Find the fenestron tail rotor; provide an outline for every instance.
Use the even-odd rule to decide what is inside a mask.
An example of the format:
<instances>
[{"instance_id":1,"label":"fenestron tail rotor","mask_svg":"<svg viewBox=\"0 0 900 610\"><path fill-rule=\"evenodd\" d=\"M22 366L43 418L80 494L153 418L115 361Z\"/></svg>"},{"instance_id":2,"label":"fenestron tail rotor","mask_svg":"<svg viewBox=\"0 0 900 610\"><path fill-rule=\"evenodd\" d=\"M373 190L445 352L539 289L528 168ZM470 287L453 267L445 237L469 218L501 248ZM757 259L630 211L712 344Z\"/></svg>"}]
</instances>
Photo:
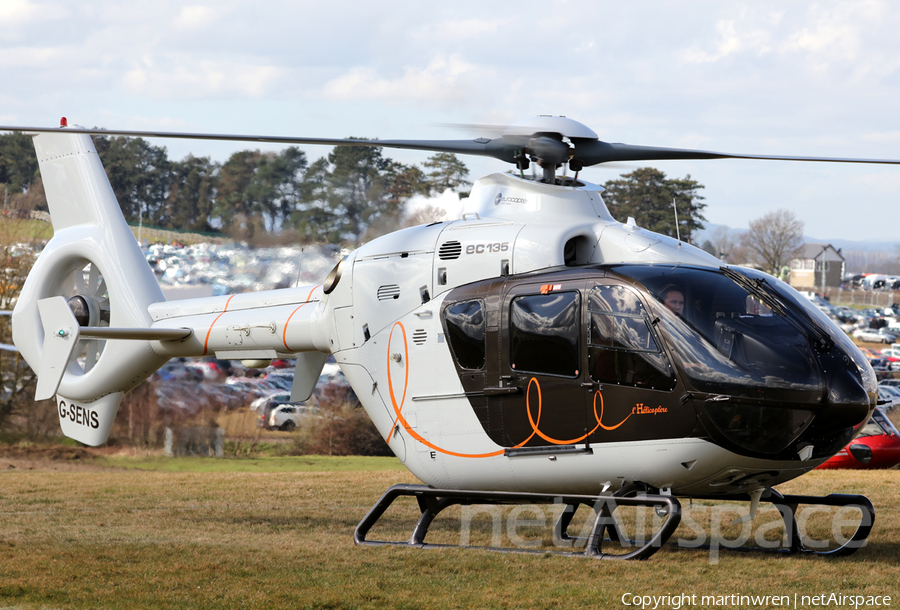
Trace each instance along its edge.
<instances>
[{"instance_id":1,"label":"fenestron tail rotor","mask_svg":"<svg viewBox=\"0 0 900 610\"><path fill-rule=\"evenodd\" d=\"M74 269L64 285L74 285L74 293L60 295L67 297L67 303L81 327L108 327L111 315L109 293L107 286L99 267L96 263L89 261L84 267ZM88 372L94 367L102 353L106 344L106 339L85 338L80 340L74 351L73 362L83 374Z\"/></svg>"}]
</instances>

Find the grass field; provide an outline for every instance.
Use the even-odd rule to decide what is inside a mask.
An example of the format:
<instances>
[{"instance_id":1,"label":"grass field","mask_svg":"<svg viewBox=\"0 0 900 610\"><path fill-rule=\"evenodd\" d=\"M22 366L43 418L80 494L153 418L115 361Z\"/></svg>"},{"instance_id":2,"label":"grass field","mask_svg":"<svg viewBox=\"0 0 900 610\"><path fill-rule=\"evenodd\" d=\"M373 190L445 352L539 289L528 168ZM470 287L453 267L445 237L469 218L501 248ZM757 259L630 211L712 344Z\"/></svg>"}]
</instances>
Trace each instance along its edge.
<instances>
[{"instance_id":1,"label":"grass field","mask_svg":"<svg viewBox=\"0 0 900 610\"><path fill-rule=\"evenodd\" d=\"M781 488L784 493L866 493L877 507L876 524L867 547L847 559L724 552L712 563L708 551L663 549L647 562L595 561L549 555L500 554L477 550L428 550L353 546L352 529L385 489L394 483L415 481L394 458L267 458L238 460L135 458L94 458L68 471L29 470L23 464L0 471L0 608L473 608L622 607L623 594L667 595L715 595L751 594L760 595L894 595L892 606L900 602L900 518L896 504L899 472L814 472ZM407 504L386 515L385 525L372 534L398 540L408 538L414 506ZM433 525L435 541L459 541L458 521L450 517ZM768 607L723 603L715 607ZM524 538L539 536L525 528Z\"/></svg>"}]
</instances>

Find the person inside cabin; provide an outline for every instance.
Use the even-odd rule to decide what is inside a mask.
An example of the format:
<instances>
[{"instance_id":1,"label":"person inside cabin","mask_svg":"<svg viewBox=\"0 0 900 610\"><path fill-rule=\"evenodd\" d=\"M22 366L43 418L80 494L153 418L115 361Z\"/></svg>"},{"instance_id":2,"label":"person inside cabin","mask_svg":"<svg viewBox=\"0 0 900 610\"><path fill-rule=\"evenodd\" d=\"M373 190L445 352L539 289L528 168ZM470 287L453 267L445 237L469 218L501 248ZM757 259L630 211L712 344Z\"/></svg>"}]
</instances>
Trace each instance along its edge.
<instances>
[{"instance_id":1,"label":"person inside cabin","mask_svg":"<svg viewBox=\"0 0 900 610\"><path fill-rule=\"evenodd\" d=\"M685 301L683 292L677 285L669 284L660 292L660 295L664 305L671 311L680 316L683 314Z\"/></svg>"}]
</instances>

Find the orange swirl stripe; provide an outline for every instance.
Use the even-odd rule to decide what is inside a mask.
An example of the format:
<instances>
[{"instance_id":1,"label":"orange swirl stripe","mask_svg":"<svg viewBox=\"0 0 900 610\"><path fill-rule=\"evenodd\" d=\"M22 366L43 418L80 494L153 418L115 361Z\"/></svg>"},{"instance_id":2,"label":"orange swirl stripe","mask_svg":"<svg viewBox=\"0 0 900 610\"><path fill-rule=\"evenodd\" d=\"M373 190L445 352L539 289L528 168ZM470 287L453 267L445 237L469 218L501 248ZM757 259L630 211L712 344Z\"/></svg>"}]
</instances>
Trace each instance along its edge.
<instances>
[{"instance_id":1,"label":"orange swirl stripe","mask_svg":"<svg viewBox=\"0 0 900 610\"><path fill-rule=\"evenodd\" d=\"M479 454L460 453L448 450L431 443L412 429L402 414L402 407L405 401L409 375L407 346L405 329L401 322L396 322L392 328L389 336L387 361L388 365L387 374L390 397L396 417L391 428L391 432L399 421L403 429L413 438L428 447L440 453L457 457L470 458L483 458L503 455L504 450ZM394 330L399 326L403 335L404 347L405 373L403 396L398 406L394 391L392 379L390 372L390 350L391 340ZM387 440L391 437L389 432Z\"/></svg>"},{"instance_id":2,"label":"orange swirl stripe","mask_svg":"<svg viewBox=\"0 0 900 610\"><path fill-rule=\"evenodd\" d=\"M529 422L533 431L531 435L517 447L525 444L536 434L541 438L550 443L560 445L572 444L580 442L584 440L590 436L599 428L609 431L614 430L622 425L633 413L629 413L620 423L610 426L604 425L602 422L604 406L603 396L599 390L595 392L593 399L593 411L597 425L590 431L584 435L573 439L564 440L554 439L541 432L539 428L542 404L542 398L540 384L537 379L532 377L529 382L526 395L526 405ZM536 385L538 400L538 414L536 422L532 415L530 397L532 384ZM600 397L600 414L597 413L597 398Z\"/></svg>"},{"instance_id":3,"label":"orange swirl stripe","mask_svg":"<svg viewBox=\"0 0 900 610\"><path fill-rule=\"evenodd\" d=\"M440 453L457 457L472 458L483 458L499 456L504 454L504 450L478 454L462 453L445 449L429 441L413 430L401 413L407 393L409 377L408 347L405 329L401 322L396 322L391 330L388 342L387 365L387 375L390 397L394 411L395 417L386 441L390 441L390 436L398 422L411 437L426 446ZM533 377L529 380L526 393L526 411L533 431L526 439L510 448L519 448L525 445L536 435L548 442L559 445L573 444L585 440L599 428L609 431L614 430L624 424L632 416L631 412L619 423L608 427L602 423L604 404L602 394L599 390L595 392L593 400L593 409L597 425L588 433L575 439L561 440L550 437L539 430L542 407L542 396L539 381ZM390 373L390 348L394 330L399 327L403 337L404 373L404 381L403 394L399 404L395 395L392 377ZM537 402L537 420L533 417L531 409L531 395L532 385L536 386ZM597 413L597 397L600 397L600 414Z\"/></svg>"},{"instance_id":4,"label":"orange swirl stripe","mask_svg":"<svg viewBox=\"0 0 900 610\"><path fill-rule=\"evenodd\" d=\"M306 301L302 303L290 314L285 322L283 330L283 343L287 351L292 351L288 345L286 341L286 335L289 323L294 314L301 308L305 305L309 303L311 298L312 294L318 286L314 286L308 295Z\"/></svg>"},{"instance_id":5,"label":"orange swirl stripe","mask_svg":"<svg viewBox=\"0 0 900 610\"><path fill-rule=\"evenodd\" d=\"M230 302L236 295L231 295L226 302L225 306L222 311L215 319L208 330L205 338L203 355L205 356L208 351L208 344L212 329L221 317L227 310L228 306Z\"/></svg>"}]
</instances>

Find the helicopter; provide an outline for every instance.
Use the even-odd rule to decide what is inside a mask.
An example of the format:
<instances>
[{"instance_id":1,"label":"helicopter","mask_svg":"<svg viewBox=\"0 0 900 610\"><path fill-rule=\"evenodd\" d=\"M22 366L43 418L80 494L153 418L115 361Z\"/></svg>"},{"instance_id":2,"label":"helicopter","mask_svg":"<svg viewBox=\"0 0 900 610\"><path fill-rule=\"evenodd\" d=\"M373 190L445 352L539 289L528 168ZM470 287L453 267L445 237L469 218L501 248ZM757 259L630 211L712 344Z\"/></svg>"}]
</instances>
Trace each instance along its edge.
<instances>
[{"instance_id":1,"label":"helicopter","mask_svg":"<svg viewBox=\"0 0 900 610\"><path fill-rule=\"evenodd\" d=\"M58 128L0 127L33 135L55 234L26 279L12 317L14 343L38 376L36 399L55 398L63 434L91 446L106 442L122 396L173 357L218 356L261 368L276 358L297 358L291 400L308 399L328 356L333 356L392 452L424 485L394 486L376 503L354 533L358 544L388 544L367 538L370 528L398 496L415 496L423 513L407 545L424 546L428 526L439 512L454 504L563 503L567 508L555 530L562 539L578 506L593 506L597 515L584 554L602 558L605 535L622 538L614 513L619 505L652 507L667 519L655 536L616 558L643 559L655 552L680 523L680 497L749 500L749 520L764 500L782 511L791 551L805 551L794 518L798 503L854 507L863 515L856 533L831 555L850 554L864 544L874 521L874 508L864 496L784 496L773 488L825 463L863 430L877 404L875 373L854 344L811 303L780 280L756 270L729 265L689 244L613 218L602 199L603 187L578 179L582 168L606 162L722 158L897 164L893 160L749 155L607 143L585 125L566 117L540 116L509 126L500 137L469 140L360 140L84 129L62 121ZM321 285L167 302L120 210L92 142L90 134L397 148L487 156L516 166L520 174L493 174L475 181L460 218L405 229L371 240L340 260ZM529 178L523 170L536 166L541 172Z\"/></svg>"}]
</instances>

